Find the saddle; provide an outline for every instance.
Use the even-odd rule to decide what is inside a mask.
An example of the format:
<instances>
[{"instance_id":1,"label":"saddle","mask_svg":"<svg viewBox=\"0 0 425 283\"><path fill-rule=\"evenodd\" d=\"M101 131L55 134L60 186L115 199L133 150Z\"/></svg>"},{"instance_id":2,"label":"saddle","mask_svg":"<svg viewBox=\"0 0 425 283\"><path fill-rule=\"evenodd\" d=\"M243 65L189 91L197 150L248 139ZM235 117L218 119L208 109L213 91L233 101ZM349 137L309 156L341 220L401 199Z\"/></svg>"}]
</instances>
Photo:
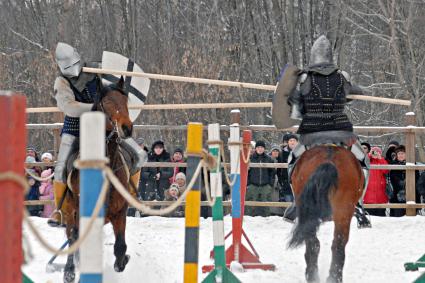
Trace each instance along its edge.
<instances>
[{"instance_id":1,"label":"saddle","mask_svg":"<svg viewBox=\"0 0 425 283\"><path fill-rule=\"evenodd\" d=\"M131 147L127 145L124 142L119 144L119 148L118 150L124 159L127 166L129 170L130 176L134 175L138 170L137 166L139 159L137 154ZM75 168L73 164L80 156L79 138L76 138L71 148L69 155L68 155L65 168L63 172L63 180L67 180L68 176ZM70 188L72 192L72 188Z\"/></svg>"},{"instance_id":2,"label":"saddle","mask_svg":"<svg viewBox=\"0 0 425 283\"><path fill-rule=\"evenodd\" d=\"M304 145L308 148L311 148L318 145L330 145L341 146L349 148L357 142L357 136L353 132L345 131L322 131L320 132L316 132L312 133L304 134L300 136L300 143Z\"/></svg>"}]
</instances>

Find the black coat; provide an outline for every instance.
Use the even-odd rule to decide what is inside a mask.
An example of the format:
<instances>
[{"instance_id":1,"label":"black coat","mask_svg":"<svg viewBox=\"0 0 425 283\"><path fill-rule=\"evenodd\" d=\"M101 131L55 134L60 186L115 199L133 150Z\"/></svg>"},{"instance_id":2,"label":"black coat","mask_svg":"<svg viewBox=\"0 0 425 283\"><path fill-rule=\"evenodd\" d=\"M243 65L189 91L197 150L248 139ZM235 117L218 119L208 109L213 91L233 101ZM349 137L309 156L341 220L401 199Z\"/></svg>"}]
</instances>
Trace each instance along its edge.
<instances>
[{"instance_id":1,"label":"black coat","mask_svg":"<svg viewBox=\"0 0 425 283\"><path fill-rule=\"evenodd\" d=\"M404 203L407 201L400 200L400 193L405 196L406 182L406 171L404 170L391 170L390 173L390 179L393 189L393 195L391 199L390 198L390 203ZM418 186L419 172L415 170L416 185L417 183L416 190L416 201L419 202ZM391 163L391 164L396 165L406 165L405 161L401 162L396 160Z\"/></svg>"},{"instance_id":2,"label":"black coat","mask_svg":"<svg viewBox=\"0 0 425 283\"><path fill-rule=\"evenodd\" d=\"M248 174L248 184L251 185L262 186L267 185L271 185L273 188L274 182L275 169L271 168L250 168ZM264 153L260 155L258 155L255 151L250 160L251 163L274 163L274 161L271 157Z\"/></svg>"},{"instance_id":3,"label":"black coat","mask_svg":"<svg viewBox=\"0 0 425 283\"><path fill-rule=\"evenodd\" d=\"M164 200L164 191L170 187L169 179L173 174L173 168L169 167L145 167L142 171L141 181L145 183L145 194L156 194L156 200ZM153 152L150 152L148 156L148 162L170 162L170 154L164 150L161 155L157 155ZM157 181L155 177L157 173L160 173L160 177Z\"/></svg>"}]
</instances>

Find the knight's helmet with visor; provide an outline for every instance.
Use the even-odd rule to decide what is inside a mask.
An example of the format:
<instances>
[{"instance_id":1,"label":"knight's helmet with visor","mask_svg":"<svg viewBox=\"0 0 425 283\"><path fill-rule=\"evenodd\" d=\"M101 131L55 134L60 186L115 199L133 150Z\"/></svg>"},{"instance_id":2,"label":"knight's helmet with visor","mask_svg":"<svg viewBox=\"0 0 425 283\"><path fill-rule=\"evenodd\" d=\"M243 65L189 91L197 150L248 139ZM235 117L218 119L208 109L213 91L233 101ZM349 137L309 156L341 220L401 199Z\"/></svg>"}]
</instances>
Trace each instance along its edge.
<instances>
[{"instance_id":1,"label":"knight's helmet with visor","mask_svg":"<svg viewBox=\"0 0 425 283\"><path fill-rule=\"evenodd\" d=\"M310 56L310 60L309 65L311 66L319 64L332 64L333 62L332 48L330 42L325 35L321 35L320 37L316 39L312 46Z\"/></svg>"},{"instance_id":2,"label":"knight's helmet with visor","mask_svg":"<svg viewBox=\"0 0 425 283\"><path fill-rule=\"evenodd\" d=\"M70 45L62 42L58 42L55 53L55 59L63 76L69 78L78 77L81 72L83 64L80 56L76 49Z\"/></svg>"}]
</instances>

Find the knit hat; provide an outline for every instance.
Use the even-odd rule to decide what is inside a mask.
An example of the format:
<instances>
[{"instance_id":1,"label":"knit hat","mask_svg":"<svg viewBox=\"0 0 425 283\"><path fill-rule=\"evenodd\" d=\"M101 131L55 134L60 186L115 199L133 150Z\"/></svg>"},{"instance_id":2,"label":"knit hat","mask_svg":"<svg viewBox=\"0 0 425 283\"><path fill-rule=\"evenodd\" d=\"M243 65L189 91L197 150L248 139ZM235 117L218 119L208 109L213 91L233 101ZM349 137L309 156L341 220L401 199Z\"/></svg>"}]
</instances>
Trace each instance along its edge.
<instances>
[{"instance_id":1,"label":"knit hat","mask_svg":"<svg viewBox=\"0 0 425 283\"><path fill-rule=\"evenodd\" d=\"M180 179L184 179L186 182L186 177L184 173L182 172L180 172L176 174L175 179L176 180Z\"/></svg>"},{"instance_id":2,"label":"knit hat","mask_svg":"<svg viewBox=\"0 0 425 283\"><path fill-rule=\"evenodd\" d=\"M286 139L287 137L287 141L291 140L289 139L294 139L298 141L298 136L295 134L294 134L290 133L292 134L287 134Z\"/></svg>"},{"instance_id":3,"label":"knit hat","mask_svg":"<svg viewBox=\"0 0 425 283\"><path fill-rule=\"evenodd\" d=\"M376 152L380 154L381 156L382 152L382 149L376 146L375 146L371 148L370 152Z\"/></svg>"},{"instance_id":4,"label":"knit hat","mask_svg":"<svg viewBox=\"0 0 425 283\"><path fill-rule=\"evenodd\" d=\"M400 145L396 147L394 151L396 153L401 152L405 152L406 150L404 145Z\"/></svg>"},{"instance_id":5,"label":"knit hat","mask_svg":"<svg viewBox=\"0 0 425 283\"><path fill-rule=\"evenodd\" d=\"M172 191L174 190L175 191L178 193L179 192L179 188L177 184L173 183L172 185L171 183L169 190Z\"/></svg>"},{"instance_id":6,"label":"knit hat","mask_svg":"<svg viewBox=\"0 0 425 283\"><path fill-rule=\"evenodd\" d=\"M298 136L296 134L290 133L286 133L285 135L284 133L282 140L283 142L287 142L291 139L296 139L298 142Z\"/></svg>"},{"instance_id":7,"label":"knit hat","mask_svg":"<svg viewBox=\"0 0 425 283\"><path fill-rule=\"evenodd\" d=\"M48 177L52 174L52 170L51 169L47 169L43 171L42 170L41 177L44 178Z\"/></svg>"},{"instance_id":8,"label":"knit hat","mask_svg":"<svg viewBox=\"0 0 425 283\"><path fill-rule=\"evenodd\" d=\"M388 146L393 145L395 145L397 147L400 145L399 142L398 142L394 140L393 140L389 142Z\"/></svg>"},{"instance_id":9,"label":"knit hat","mask_svg":"<svg viewBox=\"0 0 425 283\"><path fill-rule=\"evenodd\" d=\"M155 147L159 147L164 148L164 142L160 140L155 141L152 145L152 151Z\"/></svg>"},{"instance_id":10,"label":"knit hat","mask_svg":"<svg viewBox=\"0 0 425 283\"><path fill-rule=\"evenodd\" d=\"M139 145L145 144L143 143L145 142L144 138L140 137L136 139L136 143Z\"/></svg>"},{"instance_id":11,"label":"knit hat","mask_svg":"<svg viewBox=\"0 0 425 283\"><path fill-rule=\"evenodd\" d=\"M51 153L47 152L46 152L42 154L41 159L44 160L42 159L47 158L51 161L53 160L53 157Z\"/></svg>"},{"instance_id":12,"label":"knit hat","mask_svg":"<svg viewBox=\"0 0 425 283\"><path fill-rule=\"evenodd\" d=\"M177 152L182 154L182 156L184 152L183 151L181 148L176 148L174 151L174 153L178 153Z\"/></svg>"},{"instance_id":13,"label":"knit hat","mask_svg":"<svg viewBox=\"0 0 425 283\"><path fill-rule=\"evenodd\" d=\"M27 146L26 149L26 151L32 151L37 152L34 146Z\"/></svg>"},{"instance_id":14,"label":"knit hat","mask_svg":"<svg viewBox=\"0 0 425 283\"><path fill-rule=\"evenodd\" d=\"M260 140L256 142L255 147L255 148L260 147L260 146L265 148L266 146L265 147L265 142L261 140Z\"/></svg>"},{"instance_id":15,"label":"knit hat","mask_svg":"<svg viewBox=\"0 0 425 283\"><path fill-rule=\"evenodd\" d=\"M274 144L273 146L272 144L271 151L279 151L280 153L280 147L279 146Z\"/></svg>"}]
</instances>

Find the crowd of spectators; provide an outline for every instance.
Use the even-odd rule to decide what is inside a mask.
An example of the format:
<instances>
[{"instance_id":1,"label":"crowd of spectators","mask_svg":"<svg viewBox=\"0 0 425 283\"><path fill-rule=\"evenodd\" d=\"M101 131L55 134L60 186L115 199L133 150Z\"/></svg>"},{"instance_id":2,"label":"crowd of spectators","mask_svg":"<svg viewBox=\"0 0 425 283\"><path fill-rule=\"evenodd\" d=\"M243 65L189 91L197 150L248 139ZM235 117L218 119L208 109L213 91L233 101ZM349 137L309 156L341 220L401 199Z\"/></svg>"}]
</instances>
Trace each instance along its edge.
<instances>
[{"instance_id":1,"label":"crowd of spectators","mask_svg":"<svg viewBox=\"0 0 425 283\"><path fill-rule=\"evenodd\" d=\"M186 168L178 166L173 167L151 166L144 166L142 170L138 189L139 199L147 201L176 201L186 188ZM248 172L248 183L246 195L246 200L256 201L293 202L294 198L289 181L287 168L280 168L251 167ZM405 170L374 169L370 171L368 186L363 199L365 204L406 203L406 174ZM298 143L298 136L289 132L283 136L282 144L278 145L260 139L253 143L250 158L250 163L287 163L290 153ZM30 166L26 175L31 188L27 196L27 200L53 200L52 178L41 182L31 176L35 176L45 178L52 175L54 168L51 164L40 166ZM404 145L400 145L397 141L391 141L388 145L384 155L382 147L372 146L367 142L362 143L363 150L369 157L371 165L384 165L388 164L401 165L406 165L406 150ZM171 155L167 150L163 141L159 140L154 142L149 150L146 146L143 138L137 138L137 142L148 154L148 162L167 162L182 163L186 162L184 151L179 147L174 148ZM245 211L246 215L257 216L283 215L284 209L278 208L246 206ZM27 147L26 163L43 162L53 162L53 156L50 152L46 152L39 156L34 147ZM383 216L393 216L397 217L405 215L405 209L399 208L395 209L375 208L367 210L370 215ZM425 193L425 173L421 174L416 170L416 202L423 202ZM34 216L49 217L55 207L51 205L29 206L30 214ZM225 199L230 199L230 189L223 175L223 186ZM171 215L173 216L183 216L184 209L180 208ZM204 216L208 216L208 209L204 210ZM135 215L134 211L128 215ZM202 196L205 200L205 191Z\"/></svg>"}]
</instances>

